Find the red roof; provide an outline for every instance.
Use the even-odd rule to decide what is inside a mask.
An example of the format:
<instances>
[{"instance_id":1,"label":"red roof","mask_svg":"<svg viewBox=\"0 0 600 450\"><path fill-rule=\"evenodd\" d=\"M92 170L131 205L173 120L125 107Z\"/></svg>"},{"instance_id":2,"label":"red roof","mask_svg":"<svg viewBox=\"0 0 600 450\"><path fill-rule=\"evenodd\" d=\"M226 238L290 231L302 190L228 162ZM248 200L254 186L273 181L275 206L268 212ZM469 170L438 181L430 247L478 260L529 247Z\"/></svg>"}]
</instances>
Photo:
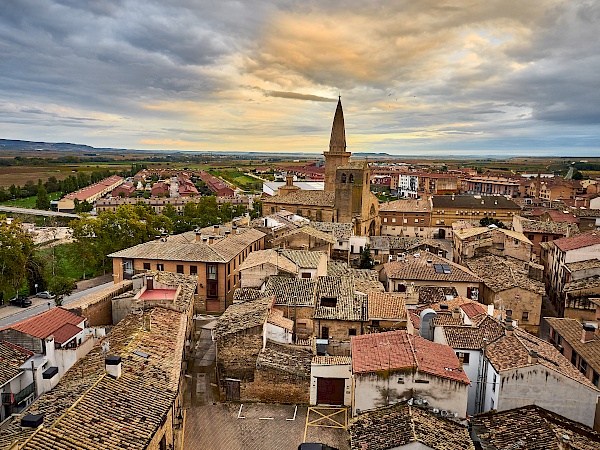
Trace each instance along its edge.
<instances>
[{"instance_id":1,"label":"red roof","mask_svg":"<svg viewBox=\"0 0 600 450\"><path fill-rule=\"evenodd\" d=\"M485 308L481 305L476 303L466 303L461 305L460 306L460 307L467 316L471 319L479 315L486 313L486 312Z\"/></svg>"},{"instance_id":2,"label":"red roof","mask_svg":"<svg viewBox=\"0 0 600 450\"><path fill-rule=\"evenodd\" d=\"M55 330L53 334L55 342L59 344L63 344L67 342L77 334L82 331L82 328L72 324L68 323Z\"/></svg>"},{"instance_id":3,"label":"red roof","mask_svg":"<svg viewBox=\"0 0 600 450\"><path fill-rule=\"evenodd\" d=\"M416 368L421 372L464 383L469 385L470 381L464 371L458 369L459 361L453 349L449 346L432 342L418 336L413 336L404 331L386 332L363 335L352 338L352 365L354 373L369 373L381 371L411 368Z\"/></svg>"},{"instance_id":4,"label":"red roof","mask_svg":"<svg viewBox=\"0 0 600 450\"><path fill-rule=\"evenodd\" d=\"M567 251L600 244L600 232L596 231L591 231L584 233L570 237L566 237L562 238L552 241L559 249L563 251Z\"/></svg>"},{"instance_id":5,"label":"red roof","mask_svg":"<svg viewBox=\"0 0 600 450\"><path fill-rule=\"evenodd\" d=\"M54 334L62 327L67 324L78 326L86 319L61 307L57 307L30 318L5 327L0 330L10 329L42 339ZM66 333L66 330L60 333Z\"/></svg>"},{"instance_id":6,"label":"red roof","mask_svg":"<svg viewBox=\"0 0 600 450\"><path fill-rule=\"evenodd\" d=\"M546 213L552 221L557 222L579 223L579 219L571 213L562 211L554 210L550 210L546 211Z\"/></svg>"},{"instance_id":7,"label":"red roof","mask_svg":"<svg viewBox=\"0 0 600 450\"><path fill-rule=\"evenodd\" d=\"M77 199L81 201L87 200L88 198L101 192L108 187L109 187L118 182L123 180L123 178L117 175L113 175L94 184L81 189L75 192L66 195L65 198L73 199Z\"/></svg>"}]
</instances>

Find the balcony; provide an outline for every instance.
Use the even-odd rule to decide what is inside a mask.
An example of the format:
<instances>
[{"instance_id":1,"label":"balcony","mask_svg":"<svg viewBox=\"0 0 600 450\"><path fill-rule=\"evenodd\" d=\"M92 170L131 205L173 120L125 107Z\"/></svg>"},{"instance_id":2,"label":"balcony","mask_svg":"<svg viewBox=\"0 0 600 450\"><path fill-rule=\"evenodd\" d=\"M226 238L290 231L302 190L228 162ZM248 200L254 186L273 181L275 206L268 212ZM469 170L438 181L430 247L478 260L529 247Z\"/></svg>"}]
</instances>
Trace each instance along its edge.
<instances>
[{"instance_id":1,"label":"balcony","mask_svg":"<svg viewBox=\"0 0 600 450\"><path fill-rule=\"evenodd\" d=\"M33 382L18 393L14 397L16 405L20 403L28 397L35 392L35 385Z\"/></svg>"}]
</instances>

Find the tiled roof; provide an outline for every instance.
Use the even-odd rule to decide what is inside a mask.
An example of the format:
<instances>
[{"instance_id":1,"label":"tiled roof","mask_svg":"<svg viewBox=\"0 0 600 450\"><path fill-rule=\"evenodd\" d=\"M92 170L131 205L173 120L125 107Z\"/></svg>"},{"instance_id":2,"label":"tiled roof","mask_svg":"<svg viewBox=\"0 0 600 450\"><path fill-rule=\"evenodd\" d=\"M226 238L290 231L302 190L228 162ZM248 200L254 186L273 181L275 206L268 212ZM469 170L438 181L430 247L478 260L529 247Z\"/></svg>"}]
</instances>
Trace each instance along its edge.
<instances>
[{"instance_id":1,"label":"tiled roof","mask_svg":"<svg viewBox=\"0 0 600 450\"><path fill-rule=\"evenodd\" d=\"M407 255L404 261L395 261L384 264L384 269L388 278L401 280L438 281L446 281L478 283L482 281L477 275L470 270L449 260L428 252L423 252L417 257L411 255ZM450 274L436 272L433 264L448 264L452 270ZM427 264L427 260L432 260L432 265Z\"/></svg>"},{"instance_id":2,"label":"tiled roof","mask_svg":"<svg viewBox=\"0 0 600 450\"><path fill-rule=\"evenodd\" d=\"M350 356L317 356L319 355L313 357L311 364L320 365L350 365L352 360Z\"/></svg>"},{"instance_id":3,"label":"tiled roof","mask_svg":"<svg viewBox=\"0 0 600 450\"><path fill-rule=\"evenodd\" d=\"M1 329L1 331L12 329L37 338L44 339L55 333L58 329L67 324L78 325L85 321L85 318L69 311L61 307L57 307L41 313L28 319L12 324Z\"/></svg>"},{"instance_id":4,"label":"tiled roof","mask_svg":"<svg viewBox=\"0 0 600 450\"><path fill-rule=\"evenodd\" d=\"M462 309L468 305L473 304L475 308L483 308L484 306L478 302L464 297L457 296L450 299L444 300L438 303L432 303L428 305L424 305L418 308L418 311L421 311L426 308L430 308L437 312L442 311L442 305L445 305L447 307L447 311L451 312L454 308L458 308Z\"/></svg>"},{"instance_id":5,"label":"tiled roof","mask_svg":"<svg viewBox=\"0 0 600 450\"><path fill-rule=\"evenodd\" d=\"M286 238L287 237L300 233L308 235L326 242L331 244L335 244L336 240L331 234L317 229L309 225L306 225L299 228L297 228L288 232L276 239L274 239L275 242Z\"/></svg>"},{"instance_id":6,"label":"tiled roof","mask_svg":"<svg viewBox=\"0 0 600 450\"><path fill-rule=\"evenodd\" d=\"M96 183L81 189L75 192L67 194L64 198L73 199L77 199L81 201L84 201L110 187L111 186L124 180L125 179L117 175L113 175Z\"/></svg>"},{"instance_id":7,"label":"tiled roof","mask_svg":"<svg viewBox=\"0 0 600 450\"><path fill-rule=\"evenodd\" d=\"M581 279L572 281L566 283L562 291L566 293L576 291L594 289L600 287L600 276L592 276L585 278Z\"/></svg>"},{"instance_id":8,"label":"tiled roof","mask_svg":"<svg viewBox=\"0 0 600 450\"><path fill-rule=\"evenodd\" d=\"M507 257L505 258L493 255L488 255L483 257L470 259L466 261L468 268L483 278L485 285L491 290L496 293L517 287L543 296L546 292L545 287L543 282L528 277L528 267L524 262Z\"/></svg>"},{"instance_id":9,"label":"tiled roof","mask_svg":"<svg viewBox=\"0 0 600 450\"><path fill-rule=\"evenodd\" d=\"M565 222L541 221L532 220L520 217L520 221L524 232L538 233L567 234L567 233L574 234L575 231L578 231L576 227L569 223Z\"/></svg>"},{"instance_id":10,"label":"tiled roof","mask_svg":"<svg viewBox=\"0 0 600 450\"><path fill-rule=\"evenodd\" d=\"M494 319L486 315L483 319L477 323L475 327L467 325L455 326L444 326L443 331L448 345L455 349L460 349L477 350L482 349L485 343L491 342L504 335L505 331L504 326Z\"/></svg>"},{"instance_id":11,"label":"tiled roof","mask_svg":"<svg viewBox=\"0 0 600 450\"><path fill-rule=\"evenodd\" d=\"M441 311L433 318L432 322L434 326L452 326L450 325L457 326L462 326L463 324L462 316L454 317L452 313L448 311Z\"/></svg>"},{"instance_id":12,"label":"tiled roof","mask_svg":"<svg viewBox=\"0 0 600 450\"><path fill-rule=\"evenodd\" d=\"M67 342L72 338L82 331L82 329L75 325L69 324L71 323L66 323L54 331L53 335L55 342L59 344L63 344Z\"/></svg>"},{"instance_id":13,"label":"tiled roof","mask_svg":"<svg viewBox=\"0 0 600 450\"><path fill-rule=\"evenodd\" d=\"M252 288L239 288L234 291L233 303L238 303L255 300L262 296L262 292L260 290Z\"/></svg>"},{"instance_id":14,"label":"tiled roof","mask_svg":"<svg viewBox=\"0 0 600 450\"><path fill-rule=\"evenodd\" d=\"M411 248L424 242L425 240L424 238L416 237L407 237L385 236L373 236L370 238L371 244L371 249L376 250L402 250L407 251Z\"/></svg>"},{"instance_id":15,"label":"tiled roof","mask_svg":"<svg viewBox=\"0 0 600 450\"><path fill-rule=\"evenodd\" d=\"M458 297L458 292L454 286L450 287L426 286L416 286L414 287L417 292L419 296L419 304L423 305L427 305L446 301L446 297Z\"/></svg>"},{"instance_id":16,"label":"tiled roof","mask_svg":"<svg viewBox=\"0 0 600 450\"><path fill-rule=\"evenodd\" d=\"M283 317L283 311L275 309L270 311L267 320L267 322L271 324L279 327L289 331L293 331L293 327L294 323L292 320Z\"/></svg>"},{"instance_id":17,"label":"tiled roof","mask_svg":"<svg viewBox=\"0 0 600 450\"><path fill-rule=\"evenodd\" d=\"M417 314L411 311L408 311L408 317L411 321L415 329L418 330L420 329L420 316Z\"/></svg>"},{"instance_id":18,"label":"tiled roof","mask_svg":"<svg viewBox=\"0 0 600 450\"><path fill-rule=\"evenodd\" d=\"M312 279L302 279L279 276L270 276L267 280L264 291L264 295L275 297L275 304L279 305L302 306L315 306L315 298L316 280Z\"/></svg>"},{"instance_id":19,"label":"tiled roof","mask_svg":"<svg viewBox=\"0 0 600 450\"><path fill-rule=\"evenodd\" d=\"M412 443L419 443L425 448L436 450L474 450L475 448L466 427L450 420L438 417L431 412L414 406L409 406L406 402L364 413L359 415L350 427L351 450L387 450L395 448L401 448Z\"/></svg>"},{"instance_id":20,"label":"tiled roof","mask_svg":"<svg viewBox=\"0 0 600 450\"><path fill-rule=\"evenodd\" d=\"M92 304L96 303L100 299L104 298L111 295L117 295L121 293L132 289L132 280L125 280L115 284L111 284L105 288L83 296L78 299L68 303L69 304L64 307L72 311L76 309L84 309Z\"/></svg>"},{"instance_id":21,"label":"tiled roof","mask_svg":"<svg viewBox=\"0 0 600 450\"><path fill-rule=\"evenodd\" d=\"M352 350L352 364L354 373L369 373L390 370L395 370L411 368L416 368L421 372L467 384L471 383L466 374L458 368L459 362L457 357L452 348L448 346L432 342L418 336L409 335L406 331L392 331L390 332L369 334L353 337L351 342Z\"/></svg>"},{"instance_id":22,"label":"tiled roof","mask_svg":"<svg viewBox=\"0 0 600 450\"><path fill-rule=\"evenodd\" d=\"M23 414L15 417L0 430L0 448L9 447L14 440L21 443L30 438L23 448L33 450L69 449L78 450L146 449L168 413L174 406L180 384L181 366L185 341L187 318L183 313L158 307L141 314L130 314L115 326L104 341L110 341L110 354L122 357L122 375L117 380L105 375L105 354L100 342L71 368L54 388L40 397L27 409L26 414L44 414L44 427L40 429L21 428L20 421ZM148 354L148 358L135 355L136 349Z\"/></svg>"},{"instance_id":23,"label":"tiled roof","mask_svg":"<svg viewBox=\"0 0 600 450\"><path fill-rule=\"evenodd\" d=\"M597 391L599 390L583 375L551 344L536 337L520 329L516 328L510 336L506 335L491 343L486 348L485 353L490 362L498 372L536 365L529 362L529 352L533 349L539 356L537 363L549 369L559 373Z\"/></svg>"},{"instance_id":24,"label":"tiled roof","mask_svg":"<svg viewBox=\"0 0 600 450\"><path fill-rule=\"evenodd\" d=\"M501 412L492 411L476 415L471 420L473 431L478 437L484 450L508 449L541 450L559 450L567 448L575 450L595 450L600 448L600 434L590 428L535 405L530 405ZM568 448L567 446L563 436L568 436Z\"/></svg>"},{"instance_id":25,"label":"tiled roof","mask_svg":"<svg viewBox=\"0 0 600 450\"><path fill-rule=\"evenodd\" d=\"M334 205L335 193L330 191L304 190L292 192L283 196L277 195L263 199L263 204L280 204L284 205L286 204L304 206L310 206L333 207Z\"/></svg>"},{"instance_id":26,"label":"tiled roof","mask_svg":"<svg viewBox=\"0 0 600 450\"><path fill-rule=\"evenodd\" d=\"M361 269L349 268L347 270L347 274L352 277L355 293L359 293L368 294L378 292L385 292L385 289L383 285L379 280L379 275L377 271L369 269Z\"/></svg>"},{"instance_id":27,"label":"tiled roof","mask_svg":"<svg viewBox=\"0 0 600 450\"><path fill-rule=\"evenodd\" d=\"M260 351L257 360L257 369L268 368L277 370L281 372L288 373L307 378L310 377L311 370L312 350L297 346L282 345L269 341L264 349Z\"/></svg>"},{"instance_id":28,"label":"tiled roof","mask_svg":"<svg viewBox=\"0 0 600 450\"><path fill-rule=\"evenodd\" d=\"M418 200L404 199L400 199L389 202L381 203L379 207L379 212L431 212L431 206L428 200Z\"/></svg>"},{"instance_id":29,"label":"tiled roof","mask_svg":"<svg viewBox=\"0 0 600 450\"><path fill-rule=\"evenodd\" d=\"M519 206L511 200L507 199L502 196L485 196L451 195L437 195L432 197L433 209L441 209L448 210L464 208L485 209L503 209L520 210Z\"/></svg>"},{"instance_id":30,"label":"tiled roof","mask_svg":"<svg viewBox=\"0 0 600 450\"><path fill-rule=\"evenodd\" d=\"M276 250L270 249L264 250L254 251L249 254L239 267L239 270L243 270L265 264L269 264L274 266L283 271L294 274L298 274L297 265L284 256L279 254Z\"/></svg>"},{"instance_id":31,"label":"tiled roof","mask_svg":"<svg viewBox=\"0 0 600 450\"><path fill-rule=\"evenodd\" d=\"M548 317L544 319L573 349L578 354L593 368L596 373L600 373L600 338L595 335L592 340L585 343L581 342L583 328L582 323L575 319L565 318L554 318Z\"/></svg>"},{"instance_id":32,"label":"tiled roof","mask_svg":"<svg viewBox=\"0 0 600 450\"><path fill-rule=\"evenodd\" d=\"M241 331L263 325L265 324L273 302L273 297L263 297L253 301L234 304L228 307L222 315L218 318L217 323L214 329L214 335L217 340L221 339L230 334L234 334Z\"/></svg>"},{"instance_id":33,"label":"tiled roof","mask_svg":"<svg viewBox=\"0 0 600 450\"><path fill-rule=\"evenodd\" d=\"M348 274L349 272L348 266L345 262L336 260L329 260L327 266L327 275L332 276L340 276Z\"/></svg>"},{"instance_id":34,"label":"tiled roof","mask_svg":"<svg viewBox=\"0 0 600 450\"><path fill-rule=\"evenodd\" d=\"M311 268L316 269L319 265L322 258L325 253L319 251L299 250L292 250L284 249L280 250L280 254L287 258L301 268Z\"/></svg>"},{"instance_id":35,"label":"tiled roof","mask_svg":"<svg viewBox=\"0 0 600 450\"><path fill-rule=\"evenodd\" d=\"M573 223L574 224L579 222L578 218L568 211L551 210L547 210L545 214L549 216L552 221L557 222Z\"/></svg>"},{"instance_id":36,"label":"tiled roof","mask_svg":"<svg viewBox=\"0 0 600 450\"><path fill-rule=\"evenodd\" d=\"M589 246L596 245L600 244L600 232L596 231L589 231L581 234L569 237L562 238L552 241L560 250L564 251L568 251L577 249Z\"/></svg>"},{"instance_id":37,"label":"tiled roof","mask_svg":"<svg viewBox=\"0 0 600 450\"><path fill-rule=\"evenodd\" d=\"M0 387L16 376L21 372L20 366L28 359L33 356L33 352L4 341L0 341Z\"/></svg>"},{"instance_id":38,"label":"tiled roof","mask_svg":"<svg viewBox=\"0 0 600 450\"><path fill-rule=\"evenodd\" d=\"M344 241L348 240L352 233L353 228L352 223L344 223L322 222L310 222L311 227L324 232L331 233L336 240Z\"/></svg>"},{"instance_id":39,"label":"tiled roof","mask_svg":"<svg viewBox=\"0 0 600 450\"><path fill-rule=\"evenodd\" d=\"M402 297L386 293L370 293L368 296L368 317L370 320L377 319L383 319L406 320L407 318L406 306Z\"/></svg>"},{"instance_id":40,"label":"tiled roof","mask_svg":"<svg viewBox=\"0 0 600 450\"><path fill-rule=\"evenodd\" d=\"M492 235L495 233L501 233L508 237L519 240L527 244L532 245L532 243L523 233L511 230L499 228L477 227L470 228L457 229L453 231L457 238L462 240L481 235L486 234Z\"/></svg>"},{"instance_id":41,"label":"tiled roof","mask_svg":"<svg viewBox=\"0 0 600 450\"><path fill-rule=\"evenodd\" d=\"M600 209L574 209L573 211L576 216L580 217L600 217Z\"/></svg>"},{"instance_id":42,"label":"tiled roof","mask_svg":"<svg viewBox=\"0 0 600 450\"><path fill-rule=\"evenodd\" d=\"M565 265L569 270L569 271L573 272L581 270L593 269L600 268L600 258L593 258L595 259L590 259L582 261L567 263Z\"/></svg>"},{"instance_id":43,"label":"tiled roof","mask_svg":"<svg viewBox=\"0 0 600 450\"><path fill-rule=\"evenodd\" d=\"M317 280L317 284L315 294L316 298L314 316L312 316L316 319L347 320L348 321L367 321L366 301L367 296L362 294L355 294L352 277L340 277L320 276ZM320 301L325 297L337 299L335 306L323 306L322 301Z\"/></svg>"},{"instance_id":44,"label":"tiled roof","mask_svg":"<svg viewBox=\"0 0 600 450\"><path fill-rule=\"evenodd\" d=\"M107 255L112 258L124 258L158 260L183 261L228 262L244 250L247 246L265 236L265 233L255 229L247 229L236 234L221 238L212 245L194 241L190 242L181 242L181 239L177 239L168 238L166 242L152 241L141 244Z\"/></svg>"},{"instance_id":45,"label":"tiled roof","mask_svg":"<svg viewBox=\"0 0 600 450\"><path fill-rule=\"evenodd\" d=\"M482 305L476 302L471 302L469 303L464 303L459 306L468 317L472 319L481 314L486 314L486 308Z\"/></svg>"}]
</instances>

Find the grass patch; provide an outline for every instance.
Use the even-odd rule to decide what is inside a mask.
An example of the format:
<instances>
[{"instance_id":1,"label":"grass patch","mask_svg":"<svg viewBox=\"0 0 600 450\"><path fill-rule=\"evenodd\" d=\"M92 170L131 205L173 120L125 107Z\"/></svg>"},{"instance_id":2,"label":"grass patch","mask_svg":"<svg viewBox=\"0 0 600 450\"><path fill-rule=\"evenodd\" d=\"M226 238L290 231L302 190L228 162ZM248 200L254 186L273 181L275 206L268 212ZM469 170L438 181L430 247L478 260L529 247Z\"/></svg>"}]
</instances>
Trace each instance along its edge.
<instances>
[{"instance_id":1,"label":"grass patch","mask_svg":"<svg viewBox=\"0 0 600 450\"><path fill-rule=\"evenodd\" d=\"M52 266L54 262L54 273L58 276L70 278L77 280L83 279L85 273L85 278L92 278L103 273L103 271L94 265L86 264L83 263L78 250L72 242L66 244L62 244L49 248L38 249L37 253L46 263L46 270L48 274L52 274Z\"/></svg>"},{"instance_id":2,"label":"grass patch","mask_svg":"<svg viewBox=\"0 0 600 450\"><path fill-rule=\"evenodd\" d=\"M33 196L29 197L17 199L0 202L0 205L8 206L12 206L26 208L35 208L37 199L37 196ZM49 193L48 195L51 201L55 200L60 198L62 194L59 192Z\"/></svg>"}]
</instances>

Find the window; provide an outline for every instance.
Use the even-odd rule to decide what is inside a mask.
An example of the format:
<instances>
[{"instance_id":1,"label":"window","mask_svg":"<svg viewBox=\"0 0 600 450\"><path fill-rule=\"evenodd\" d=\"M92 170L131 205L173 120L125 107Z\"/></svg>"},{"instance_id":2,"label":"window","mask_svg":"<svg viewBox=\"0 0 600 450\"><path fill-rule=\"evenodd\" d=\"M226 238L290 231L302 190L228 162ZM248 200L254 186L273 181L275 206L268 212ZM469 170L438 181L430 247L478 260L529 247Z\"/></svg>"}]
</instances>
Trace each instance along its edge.
<instances>
[{"instance_id":1,"label":"window","mask_svg":"<svg viewBox=\"0 0 600 450\"><path fill-rule=\"evenodd\" d=\"M157 263L157 270L160 271L164 271L164 264L160 263Z\"/></svg>"},{"instance_id":2,"label":"window","mask_svg":"<svg viewBox=\"0 0 600 450\"><path fill-rule=\"evenodd\" d=\"M505 311L506 317L512 317L512 311L511 309L508 309Z\"/></svg>"},{"instance_id":3,"label":"window","mask_svg":"<svg viewBox=\"0 0 600 450\"><path fill-rule=\"evenodd\" d=\"M353 183L354 182L354 178L353 174L350 174L349 177L349 183Z\"/></svg>"},{"instance_id":4,"label":"window","mask_svg":"<svg viewBox=\"0 0 600 450\"><path fill-rule=\"evenodd\" d=\"M529 313L527 311L523 311L522 314L522 320L524 321L528 321L529 317Z\"/></svg>"},{"instance_id":5,"label":"window","mask_svg":"<svg viewBox=\"0 0 600 450\"><path fill-rule=\"evenodd\" d=\"M542 236L542 242L548 242L548 237L549 236L546 235Z\"/></svg>"},{"instance_id":6,"label":"window","mask_svg":"<svg viewBox=\"0 0 600 450\"><path fill-rule=\"evenodd\" d=\"M571 359L571 363L574 365L576 365L577 359L577 353L574 351L572 351Z\"/></svg>"},{"instance_id":7,"label":"window","mask_svg":"<svg viewBox=\"0 0 600 450\"><path fill-rule=\"evenodd\" d=\"M150 263L143 263L143 269L146 270L150 270Z\"/></svg>"},{"instance_id":8,"label":"window","mask_svg":"<svg viewBox=\"0 0 600 450\"><path fill-rule=\"evenodd\" d=\"M419 223L419 219L414 219L414 221L417 225Z\"/></svg>"},{"instance_id":9,"label":"window","mask_svg":"<svg viewBox=\"0 0 600 450\"><path fill-rule=\"evenodd\" d=\"M496 392L496 386L497 378L496 374L493 375L492 386L492 391L495 392Z\"/></svg>"},{"instance_id":10,"label":"window","mask_svg":"<svg viewBox=\"0 0 600 450\"><path fill-rule=\"evenodd\" d=\"M302 272L301 277L302 278L311 278L311 273L309 272Z\"/></svg>"},{"instance_id":11,"label":"window","mask_svg":"<svg viewBox=\"0 0 600 450\"><path fill-rule=\"evenodd\" d=\"M594 371L593 373L592 382L597 388L599 384L599 374Z\"/></svg>"},{"instance_id":12,"label":"window","mask_svg":"<svg viewBox=\"0 0 600 450\"><path fill-rule=\"evenodd\" d=\"M456 352L457 357L460 358L461 353L462 353L463 359L463 364L469 364L470 360L470 353L468 353Z\"/></svg>"},{"instance_id":13,"label":"window","mask_svg":"<svg viewBox=\"0 0 600 450\"><path fill-rule=\"evenodd\" d=\"M191 266L190 267L190 275L197 275L197 266L193 265Z\"/></svg>"},{"instance_id":14,"label":"window","mask_svg":"<svg viewBox=\"0 0 600 450\"><path fill-rule=\"evenodd\" d=\"M335 297L322 297L320 301L320 305L324 307L336 307L337 303L337 298Z\"/></svg>"},{"instance_id":15,"label":"window","mask_svg":"<svg viewBox=\"0 0 600 450\"><path fill-rule=\"evenodd\" d=\"M348 335L351 336L356 336L357 334L357 330L354 328L350 328L348 331Z\"/></svg>"},{"instance_id":16,"label":"window","mask_svg":"<svg viewBox=\"0 0 600 450\"><path fill-rule=\"evenodd\" d=\"M384 218L383 219L384 223L387 223L388 219L387 221L387 217L386 217Z\"/></svg>"},{"instance_id":17,"label":"window","mask_svg":"<svg viewBox=\"0 0 600 450\"><path fill-rule=\"evenodd\" d=\"M380 321L378 320L373 320L372 323L372 327L379 327L380 325Z\"/></svg>"},{"instance_id":18,"label":"window","mask_svg":"<svg viewBox=\"0 0 600 450\"><path fill-rule=\"evenodd\" d=\"M534 239L534 235L532 234L530 234L527 236L530 241L533 241Z\"/></svg>"},{"instance_id":19,"label":"window","mask_svg":"<svg viewBox=\"0 0 600 450\"><path fill-rule=\"evenodd\" d=\"M177 265L176 267L176 271L178 274L182 274L184 273L184 269L183 265Z\"/></svg>"},{"instance_id":20,"label":"window","mask_svg":"<svg viewBox=\"0 0 600 450\"><path fill-rule=\"evenodd\" d=\"M392 223L395 223L396 222L396 218L392 218Z\"/></svg>"},{"instance_id":21,"label":"window","mask_svg":"<svg viewBox=\"0 0 600 450\"><path fill-rule=\"evenodd\" d=\"M341 181L342 183L346 183L346 181L347 177L345 173L342 173L341 177Z\"/></svg>"},{"instance_id":22,"label":"window","mask_svg":"<svg viewBox=\"0 0 600 450\"><path fill-rule=\"evenodd\" d=\"M207 279L212 280L216 280L217 278L217 264L207 264Z\"/></svg>"},{"instance_id":23,"label":"window","mask_svg":"<svg viewBox=\"0 0 600 450\"><path fill-rule=\"evenodd\" d=\"M230 284L230 280L228 280L227 283L227 291L229 292L231 289Z\"/></svg>"}]
</instances>

